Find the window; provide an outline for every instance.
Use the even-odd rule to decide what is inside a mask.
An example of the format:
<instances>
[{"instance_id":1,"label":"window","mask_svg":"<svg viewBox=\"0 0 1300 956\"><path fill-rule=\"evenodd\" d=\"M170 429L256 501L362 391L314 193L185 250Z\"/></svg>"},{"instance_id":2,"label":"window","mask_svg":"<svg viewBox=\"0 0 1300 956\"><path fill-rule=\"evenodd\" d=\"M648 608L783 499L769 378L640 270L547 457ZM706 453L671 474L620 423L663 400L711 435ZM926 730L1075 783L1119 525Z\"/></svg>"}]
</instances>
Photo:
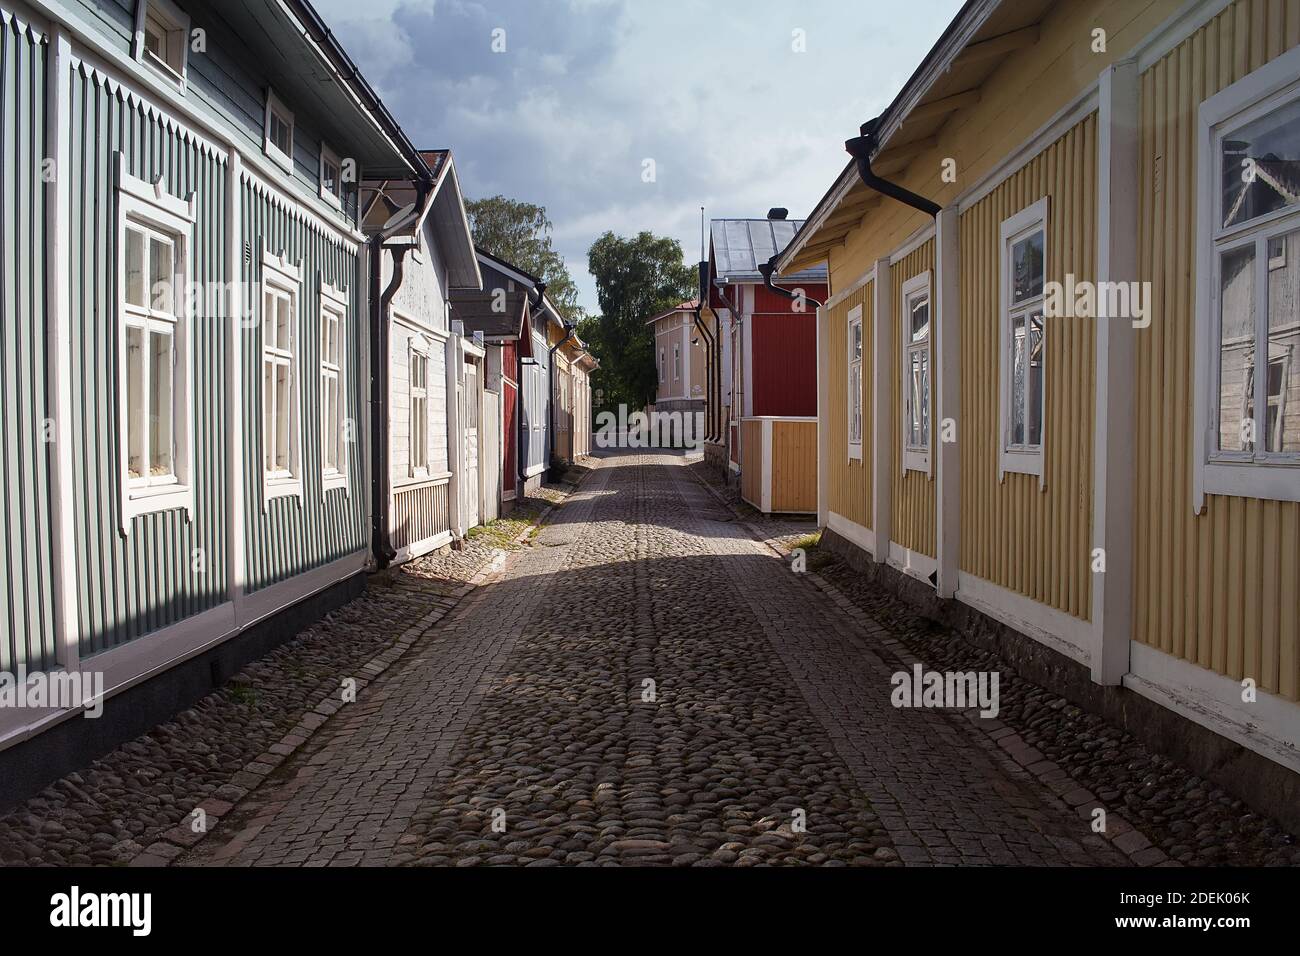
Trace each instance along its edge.
<instances>
[{"instance_id":1,"label":"window","mask_svg":"<svg viewBox=\"0 0 1300 956\"><path fill-rule=\"evenodd\" d=\"M681 374L681 364L680 343L674 343L673 348L673 377L674 381L680 380Z\"/></svg>"},{"instance_id":2,"label":"window","mask_svg":"<svg viewBox=\"0 0 1300 956\"><path fill-rule=\"evenodd\" d=\"M345 396L343 380L344 338L346 331L347 300L342 291L323 285L321 293L320 316L321 343L320 349L321 387L321 430L323 485L325 491L338 487L347 488L347 448L345 426Z\"/></svg>"},{"instance_id":3,"label":"window","mask_svg":"<svg viewBox=\"0 0 1300 956\"><path fill-rule=\"evenodd\" d=\"M903 469L929 473L931 398L931 356L930 352L931 330L931 273L927 271L905 282L902 289L903 307L901 318L901 336L903 367Z\"/></svg>"},{"instance_id":4,"label":"window","mask_svg":"<svg viewBox=\"0 0 1300 956\"><path fill-rule=\"evenodd\" d=\"M1001 306L1000 323L1000 430L1002 437L999 478L1010 472L1033 474L1043 480L1043 438L1045 382L1045 328L1044 323L1045 249L1047 202L1046 197L1002 223L1000 265Z\"/></svg>"},{"instance_id":5,"label":"window","mask_svg":"<svg viewBox=\"0 0 1300 956\"><path fill-rule=\"evenodd\" d=\"M1205 493L1300 501L1300 382L1294 360L1300 345L1300 85L1295 82L1300 50L1293 50L1201 104L1199 233L1202 246L1198 258L1196 394L1197 424L1193 503L1199 512Z\"/></svg>"},{"instance_id":6,"label":"window","mask_svg":"<svg viewBox=\"0 0 1300 956\"><path fill-rule=\"evenodd\" d=\"M341 208L342 202L341 164L337 155L331 150L322 145L320 161L320 196L337 208Z\"/></svg>"},{"instance_id":7,"label":"window","mask_svg":"<svg viewBox=\"0 0 1300 956\"><path fill-rule=\"evenodd\" d=\"M192 514L190 419L190 366L187 303L188 262L194 219L193 203L166 194L166 190L129 175L119 154L118 285L118 386L122 529L129 534L134 516L181 507Z\"/></svg>"},{"instance_id":8,"label":"window","mask_svg":"<svg viewBox=\"0 0 1300 956\"><path fill-rule=\"evenodd\" d=\"M137 5L137 17L135 31L135 58L147 63L171 81L184 87L187 72L189 19L171 0L141 0Z\"/></svg>"},{"instance_id":9,"label":"window","mask_svg":"<svg viewBox=\"0 0 1300 956\"><path fill-rule=\"evenodd\" d=\"M661 347L659 350L659 359L658 363L659 381L661 384L665 382L665 350Z\"/></svg>"},{"instance_id":10,"label":"window","mask_svg":"<svg viewBox=\"0 0 1300 956\"><path fill-rule=\"evenodd\" d=\"M863 426L862 397L863 330L862 325L862 306L856 306L848 313L847 340L847 432L849 455L850 459L862 460Z\"/></svg>"},{"instance_id":11,"label":"window","mask_svg":"<svg viewBox=\"0 0 1300 956\"><path fill-rule=\"evenodd\" d=\"M429 357L427 352L413 343L409 356L410 416L410 467L412 476L422 476L428 474L428 389Z\"/></svg>"},{"instance_id":12,"label":"window","mask_svg":"<svg viewBox=\"0 0 1300 956\"><path fill-rule=\"evenodd\" d=\"M300 350L298 336L298 310L300 273L283 259L266 252L264 259L262 286L262 355L263 465L266 500L289 495L302 496L302 483L300 448L298 358Z\"/></svg>"},{"instance_id":13,"label":"window","mask_svg":"<svg viewBox=\"0 0 1300 956\"><path fill-rule=\"evenodd\" d=\"M268 90L267 94L264 137L264 152L289 172L293 171L293 152L294 116L275 95L272 91Z\"/></svg>"}]
</instances>

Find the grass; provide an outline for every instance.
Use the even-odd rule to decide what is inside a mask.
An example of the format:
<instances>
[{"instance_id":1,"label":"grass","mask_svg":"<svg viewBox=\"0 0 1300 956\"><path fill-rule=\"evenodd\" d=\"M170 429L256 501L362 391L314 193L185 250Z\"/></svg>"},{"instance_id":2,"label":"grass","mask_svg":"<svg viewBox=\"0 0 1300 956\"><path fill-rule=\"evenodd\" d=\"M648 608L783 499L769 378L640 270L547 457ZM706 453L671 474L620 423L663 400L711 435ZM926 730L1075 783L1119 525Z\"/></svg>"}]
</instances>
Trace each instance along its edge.
<instances>
[{"instance_id":1,"label":"grass","mask_svg":"<svg viewBox=\"0 0 1300 956\"><path fill-rule=\"evenodd\" d=\"M804 536L795 541L791 545L791 550L798 549L802 549L809 551L818 548L820 544L821 534L821 530Z\"/></svg>"}]
</instances>

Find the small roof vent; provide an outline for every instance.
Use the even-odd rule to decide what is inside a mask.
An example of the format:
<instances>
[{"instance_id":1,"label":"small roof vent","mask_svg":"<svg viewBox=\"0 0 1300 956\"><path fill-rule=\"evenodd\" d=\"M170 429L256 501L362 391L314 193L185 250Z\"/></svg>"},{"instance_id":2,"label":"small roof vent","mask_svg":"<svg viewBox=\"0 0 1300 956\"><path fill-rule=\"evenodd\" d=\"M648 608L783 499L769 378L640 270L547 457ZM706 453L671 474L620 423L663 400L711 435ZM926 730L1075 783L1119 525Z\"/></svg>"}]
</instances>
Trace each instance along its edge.
<instances>
[{"instance_id":1,"label":"small roof vent","mask_svg":"<svg viewBox=\"0 0 1300 956\"><path fill-rule=\"evenodd\" d=\"M785 220L788 216L788 209L783 207L774 207L768 210L767 218L770 220Z\"/></svg>"}]
</instances>

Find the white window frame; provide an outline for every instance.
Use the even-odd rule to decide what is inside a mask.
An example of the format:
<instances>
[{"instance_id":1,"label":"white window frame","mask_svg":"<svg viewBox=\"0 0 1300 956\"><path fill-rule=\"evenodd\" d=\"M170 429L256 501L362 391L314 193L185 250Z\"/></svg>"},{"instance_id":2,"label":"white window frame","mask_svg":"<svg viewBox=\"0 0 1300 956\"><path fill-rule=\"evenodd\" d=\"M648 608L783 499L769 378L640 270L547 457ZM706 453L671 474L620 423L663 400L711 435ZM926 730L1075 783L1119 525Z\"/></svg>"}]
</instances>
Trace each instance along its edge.
<instances>
[{"instance_id":1,"label":"white window frame","mask_svg":"<svg viewBox=\"0 0 1300 956\"><path fill-rule=\"evenodd\" d=\"M196 216L193 194L183 200L168 193L160 177L154 184L128 174L124 155L118 153L117 274L117 350L120 516L122 533L131 534L134 517L182 508L190 521L194 512L193 463L193 361L190 331L192 321L187 286L192 274L193 233ZM172 336L173 355L172 386L172 474L163 479L142 478L133 480L128 477L129 391L127 384L127 326L144 328L165 321ZM174 295L174 320L153 317L152 310L128 306L126 299L126 234L128 222L162 234L173 241ZM147 244L143 261L148 262Z\"/></svg>"},{"instance_id":2,"label":"white window frame","mask_svg":"<svg viewBox=\"0 0 1300 956\"><path fill-rule=\"evenodd\" d=\"M319 193L322 199L335 208L341 210L343 190L341 181L342 169L341 161L337 153L322 142L319 164ZM327 163L333 165L336 171L336 183L337 193L326 188L325 168ZM412 251L418 255L418 251L422 243L422 231L419 241Z\"/></svg>"},{"instance_id":3,"label":"white window frame","mask_svg":"<svg viewBox=\"0 0 1300 956\"><path fill-rule=\"evenodd\" d=\"M183 92L187 87L191 21L188 15L170 0L137 0L133 42L133 56L138 62L146 63ZM150 16L160 21L168 28L169 42L177 42L179 46L179 69L147 50L145 40L146 25Z\"/></svg>"},{"instance_id":4,"label":"white window frame","mask_svg":"<svg viewBox=\"0 0 1300 956\"><path fill-rule=\"evenodd\" d=\"M1259 118L1300 99L1300 48L1296 47L1199 104L1198 126L1197 263L1192 507L1199 514L1209 493L1271 500L1300 501L1300 453L1267 452L1262 429L1267 421L1267 361L1264 374L1255 374L1255 408L1264 410L1263 420L1256 419L1257 449L1252 452L1219 452L1219 351L1221 254L1235 246L1255 244L1256 344L1267 343L1267 304L1269 271L1268 240L1300 228L1300 205L1284 208L1228 228L1222 227L1222 137Z\"/></svg>"},{"instance_id":5,"label":"white window frame","mask_svg":"<svg viewBox=\"0 0 1300 956\"><path fill-rule=\"evenodd\" d=\"M1045 487L1045 451L1047 440L1047 418L1048 370L1046 360L1047 326L1045 308L1045 293L1049 274L1048 247L1050 236L1048 229L1049 200L1046 196L1002 222L1000 229L999 278L999 481L1003 480L1008 472L1038 476L1041 489ZM1035 446L1015 446L1011 444L1011 409L1013 380L1010 358L1013 331L1012 326L1013 313L1029 315L1036 305L1044 311L1042 390L1042 406L1040 410L1040 443ZM1044 233L1043 271L1044 293L1035 299L1013 306L1010 301L1012 285L1010 272L1012 267L1011 250L1016 242L1039 230Z\"/></svg>"},{"instance_id":6,"label":"white window frame","mask_svg":"<svg viewBox=\"0 0 1300 956\"><path fill-rule=\"evenodd\" d=\"M846 320L846 436L849 460L863 460L863 440L866 424L863 409L863 357L866 353L865 332L863 325L863 309L860 304L849 310ZM858 335L861 342L863 355L855 358L853 346L853 331L855 324L858 328ZM856 407L852 388L853 374L856 365L858 385ZM858 434L855 442L853 434L853 425L855 413L858 419Z\"/></svg>"},{"instance_id":7,"label":"white window frame","mask_svg":"<svg viewBox=\"0 0 1300 956\"><path fill-rule=\"evenodd\" d=\"M407 412L408 452L408 473L411 478L423 480L430 477L429 458L430 423L429 412L429 376L431 364L431 345L423 336L413 335L408 341L407 368L408 401ZM417 395L413 372L417 356L424 364L424 386L417 390L423 394ZM417 398L423 402L422 435L417 436L414 419L414 409ZM422 463L417 464L416 448L422 449ZM422 442L417 443L417 437L422 437Z\"/></svg>"},{"instance_id":8,"label":"white window frame","mask_svg":"<svg viewBox=\"0 0 1300 956\"><path fill-rule=\"evenodd\" d=\"M296 496L301 507L303 493L302 440L302 331L303 327L301 285L301 270L286 259L264 250L259 302L261 313L259 333L263 338L259 356L258 376L263 392L258 426L261 433L261 467L263 478L263 509L268 510L271 499ZM266 434L265 425L266 420L265 365L269 356L275 362L288 364L290 407L288 414L289 445L288 454L289 468L281 470L267 469L267 444L272 437ZM268 290L288 296L291 304L290 335L290 348L269 350L264 341L266 324L265 301Z\"/></svg>"},{"instance_id":9,"label":"white window frame","mask_svg":"<svg viewBox=\"0 0 1300 956\"><path fill-rule=\"evenodd\" d=\"M345 495L350 496L347 440L348 422L346 413L347 381L346 377L348 329L348 301L346 292L322 281L319 298L320 336L317 341L322 342L328 317L332 316L336 323L334 346L337 352L337 362L328 362L321 344L320 365L320 424L322 483L323 493L340 488L344 489ZM325 382L332 379L335 383L338 405L336 426L332 436L325 420ZM334 444L337 467L331 468L327 465L326 451L330 442Z\"/></svg>"},{"instance_id":10,"label":"white window frame","mask_svg":"<svg viewBox=\"0 0 1300 956\"><path fill-rule=\"evenodd\" d=\"M902 472L915 471L931 476L930 460L931 436L933 429L933 413L934 375L932 343L935 318L931 271L927 270L904 282L901 291L902 304L899 327L900 359L901 363L900 392L902 417L900 433ZM911 358L914 353L923 351L926 355L930 407L926 409L927 434L923 445L909 446L911 389ZM921 299L927 299L930 314L928 330L922 343L912 343L910 327L912 304Z\"/></svg>"},{"instance_id":11,"label":"white window frame","mask_svg":"<svg viewBox=\"0 0 1300 956\"><path fill-rule=\"evenodd\" d=\"M264 153L292 175L294 170L293 152L296 127L294 113L288 109L269 86L266 92L266 99L264 117ZM284 152L273 142L271 134L271 120L273 111L280 115L282 121L286 119L290 132L289 152Z\"/></svg>"},{"instance_id":12,"label":"white window frame","mask_svg":"<svg viewBox=\"0 0 1300 956\"><path fill-rule=\"evenodd\" d=\"M662 386L666 381L666 350L661 346L659 349L659 361L658 365L659 371L659 382Z\"/></svg>"},{"instance_id":13,"label":"white window frame","mask_svg":"<svg viewBox=\"0 0 1300 956\"><path fill-rule=\"evenodd\" d=\"M680 381L681 375L681 348L680 343L673 343L673 378L674 382Z\"/></svg>"}]
</instances>

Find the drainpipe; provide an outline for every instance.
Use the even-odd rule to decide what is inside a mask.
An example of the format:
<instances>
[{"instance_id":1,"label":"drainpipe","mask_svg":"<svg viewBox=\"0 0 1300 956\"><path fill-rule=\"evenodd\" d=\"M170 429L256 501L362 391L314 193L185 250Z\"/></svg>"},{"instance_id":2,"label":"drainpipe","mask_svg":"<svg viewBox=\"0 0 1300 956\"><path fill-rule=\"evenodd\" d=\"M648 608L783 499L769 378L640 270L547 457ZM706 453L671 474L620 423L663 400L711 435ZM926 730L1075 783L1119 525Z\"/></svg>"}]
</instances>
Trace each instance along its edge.
<instances>
[{"instance_id":1,"label":"drainpipe","mask_svg":"<svg viewBox=\"0 0 1300 956\"><path fill-rule=\"evenodd\" d=\"M791 301L800 301L812 303L814 307L819 309L825 304L814 299L774 285L772 279L776 263L781 253L776 253L767 262L759 265L758 269L764 280L764 285L767 290Z\"/></svg>"},{"instance_id":2,"label":"drainpipe","mask_svg":"<svg viewBox=\"0 0 1300 956\"><path fill-rule=\"evenodd\" d=\"M518 435L517 440L516 460L518 479L518 485L516 493L516 501L522 504L527 467L524 455L526 440L526 433L524 410L524 400L525 392L523 372L524 366L522 348L517 348L516 353L518 387L516 393L517 412L516 417ZM537 298L529 304L530 311L540 306L543 301L547 283L539 282L534 289Z\"/></svg>"},{"instance_id":3,"label":"drainpipe","mask_svg":"<svg viewBox=\"0 0 1300 956\"><path fill-rule=\"evenodd\" d=\"M717 437L713 427L714 379L714 372L712 360L713 351L716 347L716 341L704 324L701 317L703 306L702 302L693 311L693 318L695 326L704 340L705 348L708 356L706 364L707 374L706 389L709 396L710 413L704 440L708 442L716 441Z\"/></svg>"},{"instance_id":4,"label":"drainpipe","mask_svg":"<svg viewBox=\"0 0 1300 956\"><path fill-rule=\"evenodd\" d=\"M548 353L548 384L550 401L549 406L549 431L550 445L547 456L548 466L553 468L556 457L554 449L556 440L555 377L555 352L572 339L577 328L574 324L566 323L564 327L566 333L564 338L551 347Z\"/></svg>"},{"instance_id":5,"label":"drainpipe","mask_svg":"<svg viewBox=\"0 0 1300 956\"><path fill-rule=\"evenodd\" d=\"M857 170L861 180L867 187L934 217L941 211L941 207L932 201L896 184L883 179L873 172L871 166L871 155L878 148L877 133L881 118L877 117L861 126L861 135L846 141L845 147L856 162Z\"/></svg>"},{"instance_id":6,"label":"drainpipe","mask_svg":"<svg viewBox=\"0 0 1300 956\"><path fill-rule=\"evenodd\" d=\"M372 452L372 544L377 569L381 570L389 566L396 556L396 550L392 547L389 523L391 480L389 461L388 407L389 403L389 331L392 301L403 281L405 255L409 247L404 244L386 245L392 234L382 232L371 238L371 302L378 302L378 315L373 317L371 324L371 373L372 387L371 418ZM386 248L393 253L393 273L387 287L380 293L383 253ZM423 180L417 183L417 206L422 213L433 195L431 181Z\"/></svg>"}]
</instances>

